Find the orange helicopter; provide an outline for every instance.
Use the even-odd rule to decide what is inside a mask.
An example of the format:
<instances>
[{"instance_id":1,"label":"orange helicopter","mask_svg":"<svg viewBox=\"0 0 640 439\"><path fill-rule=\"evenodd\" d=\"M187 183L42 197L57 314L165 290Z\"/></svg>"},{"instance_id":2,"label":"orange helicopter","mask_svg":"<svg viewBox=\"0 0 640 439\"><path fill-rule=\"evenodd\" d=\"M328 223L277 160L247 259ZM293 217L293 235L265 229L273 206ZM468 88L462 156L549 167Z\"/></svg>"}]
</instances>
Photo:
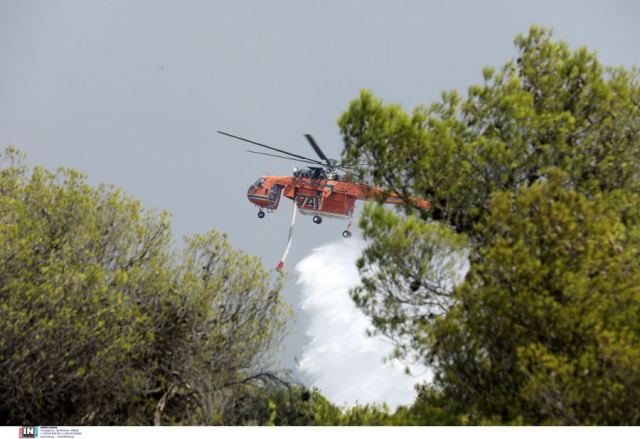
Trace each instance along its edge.
<instances>
[{"instance_id":1,"label":"orange helicopter","mask_svg":"<svg viewBox=\"0 0 640 439\"><path fill-rule=\"evenodd\" d=\"M293 176L263 176L250 186L247 192L247 196L250 202L258 206L258 218L265 218L265 209L269 214L278 208L281 195L294 201L288 242L284 254L276 268L281 270L291 245L297 210L304 215L313 215L313 223L321 224L324 216L349 220L346 230L342 234L345 239L352 236L351 229L356 200L382 200L389 204L404 204L403 200L398 194L365 184L352 181L351 171L354 167L326 157L311 135L305 134L306 139L322 161L309 158L224 132L218 130L218 133L230 137L284 154L289 157L255 151L246 152L302 162L311 165L301 169L294 168ZM421 209L428 209L432 204L427 200L411 198L411 202ZM340 175L337 170L345 172Z\"/></svg>"}]
</instances>

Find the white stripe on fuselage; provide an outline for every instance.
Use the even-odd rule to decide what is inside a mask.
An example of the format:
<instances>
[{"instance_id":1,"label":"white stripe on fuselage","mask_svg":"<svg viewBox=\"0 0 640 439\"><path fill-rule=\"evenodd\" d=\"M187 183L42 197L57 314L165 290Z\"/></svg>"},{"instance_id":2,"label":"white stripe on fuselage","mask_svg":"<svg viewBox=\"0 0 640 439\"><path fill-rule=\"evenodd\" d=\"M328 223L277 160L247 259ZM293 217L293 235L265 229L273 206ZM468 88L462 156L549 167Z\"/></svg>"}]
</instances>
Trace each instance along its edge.
<instances>
[{"instance_id":1,"label":"white stripe on fuselage","mask_svg":"<svg viewBox=\"0 0 640 439\"><path fill-rule=\"evenodd\" d=\"M316 210L306 209L302 209L298 208L299 212L304 215L315 215L324 217L328 217L340 219L347 219L351 217L349 215L345 215L333 213L329 213Z\"/></svg>"}]
</instances>

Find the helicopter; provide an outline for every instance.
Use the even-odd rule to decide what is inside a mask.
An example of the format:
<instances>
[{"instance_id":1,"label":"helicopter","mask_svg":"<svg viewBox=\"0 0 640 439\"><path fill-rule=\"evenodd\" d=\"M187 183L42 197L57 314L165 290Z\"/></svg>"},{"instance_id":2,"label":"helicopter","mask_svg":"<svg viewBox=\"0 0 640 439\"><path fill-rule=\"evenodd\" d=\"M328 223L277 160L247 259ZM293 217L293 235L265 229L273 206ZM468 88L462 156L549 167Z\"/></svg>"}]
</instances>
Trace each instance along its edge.
<instances>
[{"instance_id":1,"label":"helicopter","mask_svg":"<svg viewBox=\"0 0 640 439\"><path fill-rule=\"evenodd\" d=\"M352 173L356 166L341 163L327 157L310 134L304 135L320 160L296 154L222 131L216 131L220 134L286 155L286 156L256 151L246 150L250 153L296 161L307 164L303 169L294 168L292 176L260 176L247 190L247 199L258 207L258 218L265 218L265 212L270 213L277 210L282 196L293 201L293 208L288 242L285 251L276 268L282 269L291 244L297 211L302 214L311 216L314 223L321 224L325 217L348 220L347 228L341 233L344 238L350 238L352 234L351 229L356 200L382 200L388 204L405 204L404 200L396 193L353 180ZM428 200L413 198L409 199L418 209L429 209L431 204Z\"/></svg>"}]
</instances>

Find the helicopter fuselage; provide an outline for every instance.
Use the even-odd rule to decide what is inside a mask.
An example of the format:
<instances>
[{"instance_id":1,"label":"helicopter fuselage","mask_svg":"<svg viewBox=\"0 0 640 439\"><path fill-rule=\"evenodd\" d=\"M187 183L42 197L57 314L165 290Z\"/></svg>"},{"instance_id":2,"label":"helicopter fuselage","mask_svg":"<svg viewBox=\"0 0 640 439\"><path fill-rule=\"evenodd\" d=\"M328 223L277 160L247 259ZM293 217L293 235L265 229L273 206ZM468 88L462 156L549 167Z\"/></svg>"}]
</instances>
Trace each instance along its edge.
<instances>
[{"instance_id":1,"label":"helicopter fuselage","mask_svg":"<svg viewBox=\"0 0 640 439\"><path fill-rule=\"evenodd\" d=\"M349 219L347 228L341 235L346 238L352 237L351 226L356 200L372 200L392 204L402 204L408 202L420 209L427 209L432 205L429 201L412 197L404 198L393 192L353 181L351 175L352 170L367 164L357 165L339 162L326 156L311 135L305 133L305 137L317 155L319 160L277 148L231 134L219 131L220 134L258 146L283 155L248 150L249 153L290 160L312 165L299 170L294 168L293 176L262 176L247 191L248 200L259 207L258 218L264 218L266 209L269 213L277 209L282 196L290 199L295 203L293 207L288 241L283 255L276 268L282 269L291 245L296 215L298 211L303 214L313 215L313 222L319 225L322 221L322 217L331 217ZM345 175L337 174L337 170L344 171Z\"/></svg>"},{"instance_id":2,"label":"helicopter fuselage","mask_svg":"<svg viewBox=\"0 0 640 439\"><path fill-rule=\"evenodd\" d=\"M281 196L288 198L295 202L300 213L304 214L348 219L353 216L356 200L372 200L377 199L389 204L401 204L405 202L396 194L361 183L335 179L318 179L301 177L277 176L263 176L250 186L247 194L248 200L262 209L272 211L278 208ZM417 207L424 209L429 207L430 203L425 200L415 200Z\"/></svg>"},{"instance_id":3,"label":"helicopter fuselage","mask_svg":"<svg viewBox=\"0 0 640 439\"><path fill-rule=\"evenodd\" d=\"M282 176L264 176L259 179L248 189L247 196L250 202L267 211L272 211L278 208L281 195L295 202L301 214L343 218L350 218L353 214L356 199L353 192L353 183L349 183L326 179L317 179Z\"/></svg>"}]
</instances>

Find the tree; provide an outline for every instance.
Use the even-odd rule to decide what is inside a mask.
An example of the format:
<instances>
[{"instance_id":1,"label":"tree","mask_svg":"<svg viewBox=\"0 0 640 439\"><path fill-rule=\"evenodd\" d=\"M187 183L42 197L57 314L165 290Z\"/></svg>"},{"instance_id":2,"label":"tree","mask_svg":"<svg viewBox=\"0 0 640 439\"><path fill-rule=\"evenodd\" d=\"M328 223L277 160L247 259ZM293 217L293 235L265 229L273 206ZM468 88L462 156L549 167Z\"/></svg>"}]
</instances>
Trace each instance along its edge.
<instances>
[{"instance_id":1,"label":"tree","mask_svg":"<svg viewBox=\"0 0 640 439\"><path fill-rule=\"evenodd\" d=\"M394 356L400 358L409 356L413 361L420 361L426 353L428 332L430 319L448 310L453 300L453 286L461 280L461 273L466 266L467 241L464 236L457 234L450 228L440 223L422 221L414 215L402 219L383 206L366 205L361 223L364 238L371 241L358 261L357 265L361 275L362 284L351 291L351 296L358 307L371 317L377 331L393 341L395 346Z\"/></svg>"},{"instance_id":2,"label":"tree","mask_svg":"<svg viewBox=\"0 0 640 439\"><path fill-rule=\"evenodd\" d=\"M632 364L639 364L637 313L640 240L640 83L637 69L604 68L586 48L571 51L565 43L552 41L550 30L532 27L528 35L515 38L518 57L500 69L484 68L484 84L470 87L466 99L454 91L443 93L441 102L406 113L398 105L387 105L364 90L339 120L345 143L344 160L373 164L360 175L401 194L408 202L412 196L431 199L433 207L417 216L410 206L396 214L378 208L366 208L361 224L369 244L359 263L363 284L352 293L357 305L370 317L377 330L397 341L397 356L416 356L437 370L436 384L459 414L483 422L636 423L633 387L640 376ZM461 244L471 267L464 283L454 289L433 288L452 273L433 269L461 252ZM541 203L546 196L553 205Z\"/></svg>"},{"instance_id":3,"label":"tree","mask_svg":"<svg viewBox=\"0 0 640 439\"><path fill-rule=\"evenodd\" d=\"M640 117L640 90L638 70L602 67L595 55L583 48L572 52L564 42L554 42L548 30L532 27L527 36L518 36L515 41L519 54L517 60L509 62L499 71L489 67L483 70L484 84L470 87L468 96L464 101L456 91L442 93L442 101L428 107L417 107L410 116L397 105L385 105L365 89L338 121L345 141L344 159L356 162L361 160L372 165L366 173L375 183L397 191L407 198L411 195L430 199L434 205L424 216L448 223L473 238L475 223L487 213L490 198L496 191L515 190L545 177L548 167L564 169L575 188L588 194L603 191L611 192L621 189L638 193L640 166L640 149L638 145L638 125Z\"/></svg>"},{"instance_id":4,"label":"tree","mask_svg":"<svg viewBox=\"0 0 640 439\"><path fill-rule=\"evenodd\" d=\"M270 356L274 351L286 321L287 310L279 298L280 279L273 279L257 260L231 248L225 236L213 231L187 239L182 257L171 248L168 215L143 209L139 202L108 186L90 187L81 173L63 168L53 173L37 166L31 173L16 150L9 148L1 157L3 165L0 171L0 370L0 424L90 424L221 423L250 387L278 378L268 372Z\"/></svg>"},{"instance_id":5,"label":"tree","mask_svg":"<svg viewBox=\"0 0 640 439\"><path fill-rule=\"evenodd\" d=\"M593 201L553 180L549 182L538 182L516 195L504 192L495 196L490 205L491 213L478 229L488 239L465 282L456 292L456 300L448 313L434 321L432 355L436 360L438 374L437 379L455 399L474 415L510 422L519 419L527 423L591 424L640 422L640 324L637 318L640 308L640 272L634 269L634 249L625 246L625 228L616 212L598 197Z\"/></svg>"},{"instance_id":6,"label":"tree","mask_svg":"<svg viewBox=\"0 0 640 439\"><path fill-rule=\"evenodd\" d=\"M240 418L235 420L235 424L247 425L302 426L394 426L417 425L439 425L458 424L459 420L449 408L442 394L424 386L418 386L418 399L410 406L400 406L393 412L384 404L359 404L349 407L338 407L326 399L317 388L309 389L297 386L289 386L285 388L271 388L256 395L248 410L240 413Z\"/></svg>"},{"instance_id":7,"label":"tree","mask_svg":"<svg viewBox=\"0 0 640 439\"><path fill-rule=\"evenodd\" d=\"M215 231L185 239L186 245L177 273L175 297L156 326L161 328L160 342L147 362L155 365L157 357L162 359L154 376L156 386L162 389L163 397L173 399L173 404L165 415L170 419L184 419L188 421L207 424L227 424L229 419L236 416L234 412L244 399L250 398L254 387L269 384L276 388L285 381L269 370L273 365L273 355L279 348L289 311L280 298L281 278L272 279L272 275L264 269L259 259L233 250L225 237ZM156 406L154 416L158 424L162 415Z\"/></svg>"}]
</instances>

